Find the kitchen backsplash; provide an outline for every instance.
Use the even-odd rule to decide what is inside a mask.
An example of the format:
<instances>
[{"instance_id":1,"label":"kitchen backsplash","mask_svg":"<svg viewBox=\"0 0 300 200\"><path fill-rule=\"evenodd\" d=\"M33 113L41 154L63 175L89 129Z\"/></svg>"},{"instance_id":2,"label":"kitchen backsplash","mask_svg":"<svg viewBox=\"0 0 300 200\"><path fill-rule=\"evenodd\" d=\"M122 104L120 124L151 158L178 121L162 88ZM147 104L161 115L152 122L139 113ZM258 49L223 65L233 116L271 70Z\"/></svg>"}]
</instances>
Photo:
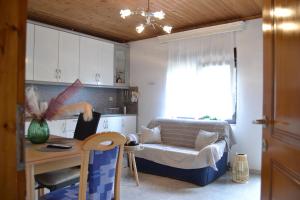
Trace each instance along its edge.
<instances>
[{"instance_id":1,"label":"kitchen backsplash","mask_svg":"<svg viewBox=\"0 0 300 200\"><path fill-rule=\"evenodd\" d=\"M103 88L84 87L71 98L66 102L66 104L84 101L88 102L93 105L94 109L98 112L104 114L108 114L112 113L115 114L119 113L123 113L123 107L125 103L123 96L125 89ZM51 98L55 97L66 88L66 86L46 85L30 84L26 84L26 87L34 86L37 90L40 97L41 101L48 101L48 103ZM120 111L113 109L107 109L110 108L120 108ZM135 112L130 114L136 114Z\"/></svg>"}]
</instances>

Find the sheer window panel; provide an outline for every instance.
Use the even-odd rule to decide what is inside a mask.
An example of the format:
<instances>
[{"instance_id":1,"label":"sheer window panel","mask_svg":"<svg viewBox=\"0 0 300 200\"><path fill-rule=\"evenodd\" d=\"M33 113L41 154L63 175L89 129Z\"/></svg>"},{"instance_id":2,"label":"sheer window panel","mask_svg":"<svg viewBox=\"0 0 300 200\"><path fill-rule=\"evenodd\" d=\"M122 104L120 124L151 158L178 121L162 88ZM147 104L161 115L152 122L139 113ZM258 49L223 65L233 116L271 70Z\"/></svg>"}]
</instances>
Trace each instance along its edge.
<instances>
[{"instance_id":1,"label":"sheer window panel","mask_svg":"<svg viewBox=\"0 0 300 200\"><path fill-rule=\"evenodd\" d=\"M166 90L166 104L165 117L172 117L199 118L207 115L225 120L231 119L235 112L236 98L236 69L234 65L234 56L233 51L234 45L232 32L213 36L181 41L176 41L169 44L169 57Z\"/></svg>"}]
</instances>

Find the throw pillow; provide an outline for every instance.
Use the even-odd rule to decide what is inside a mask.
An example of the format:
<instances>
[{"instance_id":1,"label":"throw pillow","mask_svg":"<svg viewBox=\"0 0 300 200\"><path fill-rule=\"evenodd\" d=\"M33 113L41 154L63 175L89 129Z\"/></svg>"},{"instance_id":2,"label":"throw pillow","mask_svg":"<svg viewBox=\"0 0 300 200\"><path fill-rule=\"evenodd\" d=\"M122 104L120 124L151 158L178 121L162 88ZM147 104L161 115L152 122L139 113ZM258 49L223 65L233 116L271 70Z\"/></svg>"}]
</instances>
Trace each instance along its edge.
<instances>
[{"instance_id":1,"label":"throw pillow","mask_svg":"<svg viewBox=\"0 0 300 200\"><path fill-rule=\"evenodd\" d=\"M150 129L144 126L142 126L141 129L141 133L139 133L139 139L140 143L161 143L161 137L160 130L160 126L152 128L153 129Z\"/></svg>"},{"instance_id":2,"label":"throw pillow","mask_svg":"<svg viewBox=\"0 0 300 200\"><path fill-rule=\"evenodd\" d=\"M200 150L209 145L216 142L218 139L218 133L216 132L210 132L202 130L200 130L197 136L195 143L195 148L196 150Z\"/></svg>"}]
</instances>

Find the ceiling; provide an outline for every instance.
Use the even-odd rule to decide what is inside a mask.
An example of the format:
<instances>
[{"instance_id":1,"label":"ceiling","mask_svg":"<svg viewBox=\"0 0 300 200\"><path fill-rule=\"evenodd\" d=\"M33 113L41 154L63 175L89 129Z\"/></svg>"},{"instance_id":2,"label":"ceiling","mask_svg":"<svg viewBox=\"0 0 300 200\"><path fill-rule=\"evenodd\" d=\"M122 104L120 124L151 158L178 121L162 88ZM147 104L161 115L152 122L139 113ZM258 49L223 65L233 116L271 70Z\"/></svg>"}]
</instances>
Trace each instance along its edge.
<instances>
[{"instance_id":1,"label":"ceiling","mask_svg":"<svg viewBox=\"0 0 300 200\"><path fill-rule=\"evenodd\" d=\"M120 42L125 42L138 40L153 37L164 34L162 30L158 29L146 28L143 33L139 34L135 31L135 26L143 22L144 17L138 16L131 16L125 19L121 18L119 13L121 9L127 8L134 10L147 7L147 0L28 0L28 18L37 21L61 27ZM162 20L162 24L168 24L173 26L173 32L177 32L212 25L230 22L239 20L243 20L257 18L261 16L262 8L262 0L154 0L150 1L150 10L155 11L163 10L166 14L166 18Z\"/></svg>"}]
</instances>

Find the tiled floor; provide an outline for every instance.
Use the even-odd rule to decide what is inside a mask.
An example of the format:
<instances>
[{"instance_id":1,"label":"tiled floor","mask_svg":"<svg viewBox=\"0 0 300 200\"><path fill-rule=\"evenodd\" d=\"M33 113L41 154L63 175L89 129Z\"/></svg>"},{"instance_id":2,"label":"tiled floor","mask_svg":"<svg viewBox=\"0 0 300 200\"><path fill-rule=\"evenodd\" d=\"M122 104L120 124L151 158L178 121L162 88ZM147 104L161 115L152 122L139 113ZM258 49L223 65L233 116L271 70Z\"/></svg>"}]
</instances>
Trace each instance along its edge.
<instances>
[{"instance_id":1,"label":"tiled floor","mask_svg":"<svg viewBox=\"0 0 300 200\"><path fill-rule=\"evenodd\" d=\"M250 179L248 183L244 184L239 184L231 182L230 174L229 172L225 175L221 177L216 181L204 187L199 187L195 185L188 183L171 179L147 174L139 173L140 182L140 186L136 186L135 182L132 176L124 169L123 173L124 175L122 179L121 186L121 199L124 200L241 200L239 199L248 200L260 200L260 175L250 175Z\"/></svg>"}]
</instances>

